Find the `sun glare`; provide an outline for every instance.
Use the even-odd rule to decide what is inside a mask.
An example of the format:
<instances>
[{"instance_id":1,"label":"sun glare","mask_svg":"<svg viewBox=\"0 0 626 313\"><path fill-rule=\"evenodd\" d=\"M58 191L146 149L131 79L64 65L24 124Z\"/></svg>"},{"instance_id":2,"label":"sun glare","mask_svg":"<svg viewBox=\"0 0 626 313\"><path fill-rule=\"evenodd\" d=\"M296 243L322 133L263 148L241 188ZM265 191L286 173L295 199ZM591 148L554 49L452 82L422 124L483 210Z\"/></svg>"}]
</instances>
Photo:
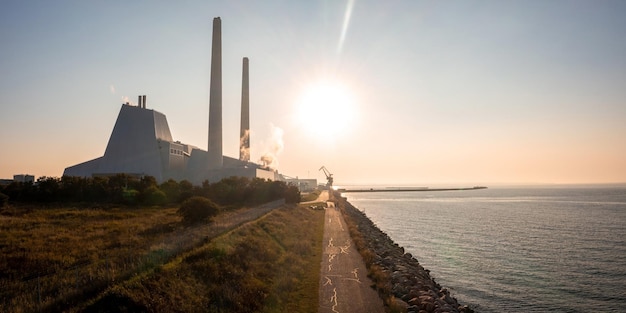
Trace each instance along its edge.
<instances>
[{"instance_id":1,"label":"sun glare","mask_svg":"<svg viewBox=\"0 0 626 313\"><path fill-rule=\"evenodd\" d=\"M356 111L354 107L354 98L349 89L339 83L333 82L321 82L319 83L310 85L301 94L297 104L297 114L298 122L308 134L320 139L326 139L331 140L345 134L353 125L355 117Z\"/></svg>"}]
</instances>

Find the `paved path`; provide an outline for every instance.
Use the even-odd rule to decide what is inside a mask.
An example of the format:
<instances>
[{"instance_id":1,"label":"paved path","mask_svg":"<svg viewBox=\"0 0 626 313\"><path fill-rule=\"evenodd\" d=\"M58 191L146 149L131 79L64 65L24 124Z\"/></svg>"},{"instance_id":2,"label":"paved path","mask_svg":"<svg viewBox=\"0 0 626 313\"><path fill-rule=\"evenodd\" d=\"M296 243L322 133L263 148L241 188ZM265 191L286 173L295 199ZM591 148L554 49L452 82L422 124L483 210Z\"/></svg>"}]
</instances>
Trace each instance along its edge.
<instances>
[{"instance_id":1,"label":"paved path","mask_svg":"<svg viewBox=\"0 0 626 313\"><path fill-rule=\"evenodd\" d=\"M329 202L330 207L326 209L323 241L324 245L324 251L322 256L319 291L319 313L373 312L384 312L384 306L376 291L371 288L372 282L367 276L367 272L364 262L355 247L350 237L344 220L340 212ZM328 195L326 191L317 199L327 199Z\"/></svg>"}]
</instances>

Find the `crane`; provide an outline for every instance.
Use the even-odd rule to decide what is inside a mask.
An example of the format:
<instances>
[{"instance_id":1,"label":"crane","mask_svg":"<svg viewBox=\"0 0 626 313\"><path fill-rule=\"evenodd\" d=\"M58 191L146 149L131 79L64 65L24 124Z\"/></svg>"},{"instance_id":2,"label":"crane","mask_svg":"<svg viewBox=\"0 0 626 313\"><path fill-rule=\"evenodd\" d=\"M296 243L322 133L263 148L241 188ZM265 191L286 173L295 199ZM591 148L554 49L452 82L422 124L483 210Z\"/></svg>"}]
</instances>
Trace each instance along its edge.
<instances>
[{"instance_id":1,"label":"crane","mask_svg":"<svg viewBox=\"0 0 626 313\"><path fill-rule=\"evenodd\" d=\"M324 166L322 166L319 170L324 172L325 175L327 180L327 187L332 188L333 180L332 173L330 173L328 169Z\"/></svg>"}]
</instances>

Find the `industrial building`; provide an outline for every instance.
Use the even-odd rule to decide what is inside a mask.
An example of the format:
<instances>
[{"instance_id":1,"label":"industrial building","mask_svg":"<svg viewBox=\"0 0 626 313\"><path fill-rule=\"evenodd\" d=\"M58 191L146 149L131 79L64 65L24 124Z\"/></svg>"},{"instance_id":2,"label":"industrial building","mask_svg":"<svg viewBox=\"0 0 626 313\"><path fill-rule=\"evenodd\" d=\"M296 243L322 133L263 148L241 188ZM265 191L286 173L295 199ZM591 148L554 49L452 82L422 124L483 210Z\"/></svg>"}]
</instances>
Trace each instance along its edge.
<instances>
[{"instance_id":1,"label":"industrial building","mask_svg":"<svg viewBox=\"0 0 626 313\"><path fill-rule=\"evenodd\" d=\"M103 157L68 167L64 170L64 175L86 177L115 175L121 173L142 176L147 175L155 177L160 183L169 179L179 180L187 180L195 184L199 184L206 180L214 182L226 177L237 176L275 180L282 178L277 172L249 161L250 156L249 119L249 58L243 58L241 115L241 136L239 144L240 155L238 159L222 155L222 81L221 20L218 16L213 22L209 110L208 150L206 151L194 146L173 140L166 117L163 113L147 108L145 95L139 96L137 107L126 103L122 105Z\"/></svg>"}]
</instances>

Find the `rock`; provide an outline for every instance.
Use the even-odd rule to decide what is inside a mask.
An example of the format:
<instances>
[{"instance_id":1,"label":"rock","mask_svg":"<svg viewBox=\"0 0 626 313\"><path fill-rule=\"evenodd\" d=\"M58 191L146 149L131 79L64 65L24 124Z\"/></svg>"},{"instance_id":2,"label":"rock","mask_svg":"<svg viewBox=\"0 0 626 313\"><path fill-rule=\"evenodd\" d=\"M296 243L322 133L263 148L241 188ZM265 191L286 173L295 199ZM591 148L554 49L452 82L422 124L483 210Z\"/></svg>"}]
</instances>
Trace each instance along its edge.
<instances>
[{"instance_id":1,"label":"rock","mask_svg":"<svg viewBox=\"0 0 626 313\"><path fill-rule=\"evenodd\" d=\"M372 221L367 218L364 213L358 210L345 200L341 200L342 214L356 224L363 237L366 248L374 253L373 264L377 264L384 271L388 273L389 281L388 288L381 289L391 290L392 295L407 306L407 311L416 312L461 312L465 313L474 312L469 307L460 305L456 299L452 297L448 289L442 287L429 275L430 271L423 268L412 254L405 252L404 248L397 245L389 236L378 229Z\"/></svg>"},{"instance_id":2,"label":"rock","mask_svg":"<svg viewBox=\"0 0 626 313\"><path fill-rule=\"evenodd\" d=\"M408 301L409 306L410 305L418 305L419 303L419 298L417 297L415 297L411 299Z\"/></svg>"},{"instance_id":3,"label":"rock","mask_svg":"<svg viewBox=\"0 0 626 313\"><path fill-rule=\"evenodd\" d=\"M416 313L420 311L418 306L412 305L410 306L408 306L406 310L407 312L408 313L412 312Z\"/></svg>"},{"instance_id":4,"label":"rock","mask_svg":"<svg viewBox=\"0 0 626 313\"><path fill-rule=\"evenodd\" d=\"M406 311L409 306L409 304L402 300L397 298L392 298L392 304L390 304L396 308L399 308L405 311Z\"/></svg>"}]
</instances>

